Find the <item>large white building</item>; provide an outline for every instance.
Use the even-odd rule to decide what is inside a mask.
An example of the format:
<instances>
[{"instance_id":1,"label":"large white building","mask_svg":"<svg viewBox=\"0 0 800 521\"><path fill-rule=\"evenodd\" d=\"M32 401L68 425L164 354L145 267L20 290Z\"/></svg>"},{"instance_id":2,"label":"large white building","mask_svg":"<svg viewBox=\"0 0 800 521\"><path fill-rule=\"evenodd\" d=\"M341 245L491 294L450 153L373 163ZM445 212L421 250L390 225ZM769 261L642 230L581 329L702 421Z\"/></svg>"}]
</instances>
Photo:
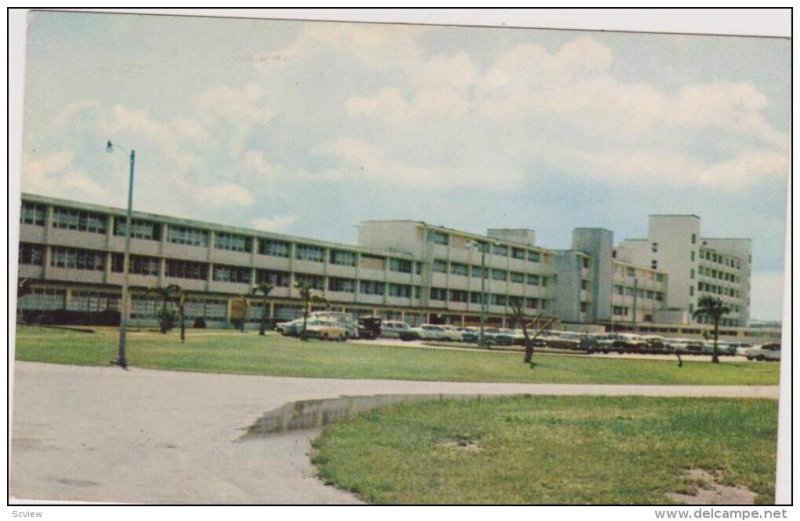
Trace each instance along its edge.
<instances>
[{"instance_id":1,"label":"large white building","mask_svg":"<svg viewBox=\"0 0 800 521\"><path fill-rule=\"evenodd\" d=\"M733 312L722 320L723 326L748 326L750 305L751 240L738 238L710 238L702 236L700 218L695 215L651 215L649 219L648 235L647 239L630 239L623 242L616 250L616 259L665 271L669 274L669 290L666 296L665 308L654 317L656 321L671 322L687 322L696 309L699 298L704 295L720 298Z\"/></svg>"},{"instance_id":2,"label":"large white building","mask_svg":"<svg viewBox=\"0 0 800 521\"><path fill-rule=\"evenodd\" d=\"M700 334L690 317L700 294L720 296L737 314L725 320L728 336L736 336L735 326L747 326L749 311L750 243L747 239L702 239L697 216L651 216L648 239L625 241L615 249L612 231L598 228L574 229L571 250L553 250L537 246L533 229L489 229L485 236L415 221L366 221L360 224L357 246L138 212L133 212L130 271L131 323L151 323L160 302L147 289L176 283L188 293L186 317L202 317L211 325L230 324L231 299L249 295L253 284L266 280L273 284L266 313L274 321L290 319L301 314L301 298L294 282L305 279L336 308L356 315L372 315L414 323L433 322L474 326L484 314L488 324L508 325L512 307L519 306L530 316L553 316L572 327L596 325L647 330L683 325ZM31 293L20 298L17 306L29 320L59 320L57 315L119 311L125 228L125 210L26 194L22 195L18 278L30 280ZM260 320L260 299L252 295L252 322Z\"/></svg>"}]
</instances>

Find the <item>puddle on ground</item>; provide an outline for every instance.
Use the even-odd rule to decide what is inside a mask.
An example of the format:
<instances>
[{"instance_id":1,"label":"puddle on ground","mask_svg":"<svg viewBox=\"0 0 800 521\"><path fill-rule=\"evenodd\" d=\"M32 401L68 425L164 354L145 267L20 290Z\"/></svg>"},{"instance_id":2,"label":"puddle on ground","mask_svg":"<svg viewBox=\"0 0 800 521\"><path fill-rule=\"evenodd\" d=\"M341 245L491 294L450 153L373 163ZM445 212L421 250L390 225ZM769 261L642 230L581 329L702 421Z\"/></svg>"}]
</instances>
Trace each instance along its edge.
<instances>
[{"instance_id":1,"label":"puddle on ground","mask_svg":"<svg viewBox=\"0 0 800 521\"><path fill-rule=\"evenodd\" d=\"M719 475L710 473L702 469L695 468L686 471L685 476L690 482L703 484L697 487L696 495L691 495L675 493L667 493L666 496L675 501L692 505L713 505L717 504L736 505L745 505L754 504L758 494L743 486L729 486L718 484Z\"/></svg>"},{"instance_id":2,"label":"puddle on ground","mask_svg":"<svg viewBox=\"0 0 800 521\"><path fill-rule=\"evenodd\" d=\"M307 400L288 403L281 407L266 413L247 429L246 434L242 438L316 428L320 428L335 422L354 417L362 413L378 407L404 402L440 400L457 400L480 399L482 395L474 394L469 395L423 394L416 395L385 395L363 396L348 396L332 399Z\"/></svg>"}]
</instances>

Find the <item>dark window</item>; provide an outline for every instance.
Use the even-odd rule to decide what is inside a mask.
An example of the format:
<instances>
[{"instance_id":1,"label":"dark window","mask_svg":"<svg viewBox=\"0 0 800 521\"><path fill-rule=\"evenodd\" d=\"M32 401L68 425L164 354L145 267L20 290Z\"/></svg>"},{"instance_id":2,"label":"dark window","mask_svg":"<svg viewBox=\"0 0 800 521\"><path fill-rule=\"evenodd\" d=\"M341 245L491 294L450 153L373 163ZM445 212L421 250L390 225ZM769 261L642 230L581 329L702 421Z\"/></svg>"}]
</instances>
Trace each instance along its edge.
<instances>
[{"instance_id":1,"label":"dark window","mask_svg":"<svg viewBox=\"0 0 800 521\"><path fill-rule=\"evenodd\" d=\"M296 259L314 262L324 262L324 249L318 246L302 244L297 244L295 256Z\"/></svg>"},{"instance_id":2,"label":"dark window","mask_svg":"<svg viewBox=\"0 0 800 521\"><path fill-rule=\"evenodd\" d=\"M213 272L212 276L214 281L241 283L250 284L250 278L251 272L250 268L222 265L215 265L213 268Z\"/></svg>"},{"instance_id":3,"label":"dark window","mask_svg":"<svg viewBox=\"0 0 800 521\"><path fill-rule=\"evenodd\" d=\"M105 253L99 251L59 247L53 247L51 254L50 265L54 267L68 268L84 270L99 271L104 270Z\"/></svg>"},{"instance_id":4,"label":"dark window","mask_svg":"<svg viewBox=\"0 0 800 521\"><path fill-rule=\"evenodd\" d=\"M309 285L312 289L323 290L325 286L324 281L324 277L322 276L307 274L295 274L295 281L298 282L303 281Z\"/></svg>"},{"instance_id":5,"label":"dark window","mask_svg":"<svg viewBox=\"0 0 800 521\"><path fill-rule=\"evenodd\" d=\"M468 276L469 270L469 266L465 264L450 262L450 270L451 274L455 275Z\"/></svg>"},{"instance_id":6,"label":"dark window","mask_svg":"<svg viewBox=\"0 0 800 521\"><path fill-rule=\"evenodd\" d=\"M468 292L461 290L450 290L450 301L455 302L468 302Z\"/></svg>"},{"instance_id":7,"label":"dark window","mask_svg":"<svg viewBox=\"0 0 800 521\"><path fill-rule=\"evenodd\" d=\"M290 247L289 243L281 241L265 239L259 239L258 244L259 248L257 253L265 255L288 258L290 254Z\"/></svg>"},{"instance_id":8,"label":"dark window","mask_svg":"<svg viewBox=\"0 0 800 521\"><path fill-rule=\"evenodd\" d=\"M330 263L335 265L356 266L357 262L357 254L353 252L338 250L330 250Z\"/></svg>"},{"instance_id":9,"label":"dark window","mask_svg":"<svg viewBox=\"0 0 800 521\"><path fill-rule=\"evenodd\" d=\"M494 280L502 281L506 281L508 277L508 272L504 270L492 269L491 272L491 278Z\"/></svg>"},{"instance_id":10,"label":"dark window","mask_svg":"<svg viewBox=\"0 0 800 521\"><path fill-rule=\"evenodd\" d=\"M447 261L438 259L434 259L432 266L432 268L433 272L438 273L447 273Z\"/></svg>"},{"instance_id":11,"label":"dark window","mask_svg":"<svg viewBox=\"0 0 800 521\"><path fill-rule=\"evenodd\" d=\"M409 260L400 259L394 258L389 258L389 270L391 271L405 273L412 273L413 262Z\"/></svg>"},{"instance_id":12,"label":"dark window","mask_svg":"<svg viewBox=\"0 0 800 521\"><path fill-rule=\"evenodd\" d=\"M340 278L331 277L328 281L328 289L331 291L344 292L351 293L355 293L356 286L356 282L354 279Z\"/></svg>"},{"instance_id":13,"label":"dark window","mask_svg":"<svg viewBox=\"0 0 800 521\"><path fill-rule=\"evenodd\" d=\"M215 235L215 248L223 250L243 252L250 252L251 250L252 238L241 235L222 232L217 232Z\"/></svg>"},{"instance_id":14,"label":"dark window","mask_svg":"<svg viewBox=\"0 0 800 521\"><path fill-rule=\"evenodd\" d=\"M204 263L175 260L166 260L166 274L168 277L203 280L207 279L208 271L208 265Z\"/></svg>"},{"instance_id":15,"label":"dark window","mask_svg":"<svg viewBox=\"0 0 800 521\"><path fill-rule=\"evenodd\" d=\"M92 212L56 207L53 214L53 227L57 228L98 233L105 233L106 229L107 215L100 214Z\"/></svg>"},{"instance_id":16,"label":"dark window","mask_svg":"<svg viewBox=\"0 0 800 521\"><path fill-rule=\"evenodd\" d=\"M430 299L436 301L445 301L447 297L447 290L443 288L430 288Z\"/></svg>"},{"instance_id":17,"label":"dark window","mask_svg":"<svg viewBox=\"0 0 800 521\"><path fill-rule=\"evenodd\" d=\"M361 294L372 295L376 295L383 296L385 292L385 283L376 281L361 280L359 283L359 291Z\"/></svg>"},{"instance_id":18,"label":"dark window","mask_svg":"<svg viewBox=\"0 0 800 521\"><path fill-rule=\"evenodd\" d=\"M160 269L160 259L153 257L135 255L131 255L129 258L130 265L128 273L144 275L159 275ZM124 255L120 253L114 253L112 256L112 272L123 273Z\"/></svg>"},{"instance_id":19,"label":"dark window","mask_svg":"<svg viewBox=\"0 0 800 521\"><path fill-rule=\"evenodd\" d=\"M167 231L167 241L172 243L196 246L207 247L209 243L209 231L195 228L169 225Z\"/></svg>"},{"instance_id":20,"label":"dark window","mask_svg":"<svg viewBox=\"0 0 800 521\"><path fill-rule=\"evenodd\" d=\"M136 219L132 219L131 234L132 238L151 240L161 240L161 225L154 222ZM124 237L126 233L126 217L115 216L114 221L114 235Z\"/></svg>"},{"instance_id":21,"label":"dark window","mask_svg":"<svg viewBox=\"0 0 800 521\"><path fill-rule=\"evenodd\" d=\"M492 252L495 255L507 257L509 253L509 249L508 246L502 245L493 245Z\"/></svg>"},{"instance_id":22,"label":"dark window","mask_svg":"<svg viewBox=\"0 0 800 521\"><path fill-rule=\"evenodd\" d=\"M290 284L290 276L289 272L266 270L257 269L256 272L256 283L259 284L265 282L267 282L275 287L288 287Z\"/></svg>"},{"instance_id":23,"label":"dark window","mask_svg":"<svg viewBox=\"0 0 800 521\"><path fill-rule=\"evenodd\" d=\"M390 283L388 286L388 295L392 297L400 297L411 298L411 286L407 285Z\"/></svg>"},{"instance_id":24,"label":"dark window","mask_svg":"<svg viewBox=\"0 0 800 521\"><path fill-rule=\"evenodd\" d=\"M445 246L449 244L449 234L445 233L434 230L429 230L429 238L436 244L445 245Z\"/></svg>"},{"instance_id":25,"label":"dark window","mask_svg":"<svg viewBox=\"0 0 800 521\"><path fill-rule=\"evenodd\" d=\"M43 265L44 259L44 248L42 245L38 245L26 243L20 243L19 248L19 254L18 256L19 264L32 265L36 265L40 266Z\"/></svg>"},{"instance_id":26,"label":"dark window","mask_svg":"<svg viewBox=\"0 0 800 521\"><path fill-rule=\"evenodd\" d=\"M26 202L22 202L20 218L20 222L23 224L29 224L43 226L45 222L46 207L41 204Z\"/></svg>"}]
</instances>

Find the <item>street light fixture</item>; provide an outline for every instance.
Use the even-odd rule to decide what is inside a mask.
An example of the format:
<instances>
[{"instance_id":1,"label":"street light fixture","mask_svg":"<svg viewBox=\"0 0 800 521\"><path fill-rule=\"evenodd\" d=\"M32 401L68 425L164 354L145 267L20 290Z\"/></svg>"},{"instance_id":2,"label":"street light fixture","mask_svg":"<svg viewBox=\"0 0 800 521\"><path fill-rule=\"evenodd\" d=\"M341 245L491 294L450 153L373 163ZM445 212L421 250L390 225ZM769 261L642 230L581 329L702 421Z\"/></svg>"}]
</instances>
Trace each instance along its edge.
<instances>
[{"instance_id":1,"label":"street light fixture","mask_svg":"<svg viewBox=\"0 0 800 521\"><path fill-rule=\"evenodd\" d=\"M480 327L479 346L485 346L485 335L484 331L485 327L487 304L485 284L486 282L486 255L489 244L488 242L483 242L472 240L467 241L474 248L481 250L481 296L480 319Z\"/></svg>"},{"instance_id":2,"label":"street light fixture","mask_svg":"<svg viewBox=\"0 0 800 521\"><path fill-rule=\"evenodd\" d=\"M126 222L125 237L125 246L123 262L123 279L121 299L121 308L118 358L111 363L118 365L124 369L127 369L126 349L126 335L127 321L129 312L128 295L129 273L130 248L132 217L132 202L135 164L135 150L128 151L118 145L113 144L109 139L106 146L106 152L111 153L116 149L120 149L129 156L130 166Z\"/></svg>"}]
</instances>

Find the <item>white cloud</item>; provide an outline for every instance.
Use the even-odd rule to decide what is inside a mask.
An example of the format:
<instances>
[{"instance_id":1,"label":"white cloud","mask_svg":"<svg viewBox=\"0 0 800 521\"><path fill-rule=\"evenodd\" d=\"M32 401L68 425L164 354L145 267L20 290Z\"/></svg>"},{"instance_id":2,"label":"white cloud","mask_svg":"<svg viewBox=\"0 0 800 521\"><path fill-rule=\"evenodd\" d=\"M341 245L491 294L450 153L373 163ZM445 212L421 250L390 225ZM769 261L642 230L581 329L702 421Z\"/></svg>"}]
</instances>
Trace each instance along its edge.
<instances>
[{"instance_id":1,"label":"white cloud","mask_svg":"<svg viewBox=\"0 0 800 521\"><path fill-rule=\"evenodd\" d=\"M288 214L286 215L275 215L269 218L256 218L251 221L251 225L256 229L264 231L271 231L275 232L284 230L293 224L297 221L297 216L293 214Z\"/></svg>"},{"instance_id":2,"label":"white cloud","mask_svg":"<svg viewBox=\"0 0 800 521\"><path fill-rule=\"evenodd\" d=\"M327 150L350 164L357 157L359 162L379 167L385 180L395 175L432 186L495 184L493 178L521 179L514 171L529 170L531 165L546 165L576 177L599 179L612 183L701 186L735 191L752 186L764 179L785 177L788 167L788 135L774 129L763 116L768 100L749 82L736 82L686 85L674 94L644 82L622 82L612 74L613 53L609 47L585 35L550 53L540 44L521 44L502 51L485 71L479 71L467 54L437 55L408 67L405 82L386 87L373 94L348 98L344 105L350 116L382 123L390 138L380 146L368 135L358 143L341 140ZM454 161L443 169L431 158L449 155ZM712 145L704 150L690 142L693 135ZM413 152L402 144L408 139L417 139ZM477 169L492 171L492 175L469 175ZM502 169L513 170L504 176Z\"/></svg>"},{"instance_id":3,"label":"white cloud","mask_svg":"<svg viewBox=\"0 0 800 521\"><path fill-rule=\"evenodd\" d=\"M197 204L214 208L222 208L230 206L250 206L256 201L251 192L242 186L232 183L218 183L209 185L195 185L191 187L187 187L187 195Z\"/></svg>"},{"instance_id":4,"label":"white cloud","mask_svg":"<svg viewBox=\"0 0 800 521\"><path fill-rule=\"evenodd\" d=\"M67 105L61 110L54 120L55 125L60 126L64 126L70 122L81 113L88 110L97 108L100 106L100 102L96 100L79 100L81 101L74 102Z\"/></svg>"},{"instance_id":5,"label":"white cloud","mask_svg":"<svg viewBox=\"0 0 800 521\"><path fill-rule=\"evenodd\" d=\"M355 179L368 180L411 187L450 188L473 186L480 186L492 189L505 189L507 183L516 183L521 177L521 173L517 170L509 168L498 171L486 168L481 165L468 166L456 164L434 166L413 164L406 160L392 158L384 151L364 141L350 137L343 137L327 143L320 147L321 152L336 158L343 164L340 168L329 173L333 179Z\"/></svg>"},{"instance_id":6,"label":"white cloud","mask_svg":"<svg viewBox=\"0 0 800 521\"><path fill-rule=\"evenodd\" d=\"M259 150L248 150L244 155L244 168L245 172L255 174L250 177L256 181L265 182L272 182L281 176L281 168L268 162L265 158L264 153Z\"/></svg>"},{"instance_id":7,"label":"white cloud","mask_svg":"<svg viewBox=\"0 0 800 521\"><path fill-rule=\"evenodd\" d=\"M421 26L376 24L340 23L307 23L296 40L282 49L256 55L254 60L259 68L268 71L289 65L300 65L317 57L322 53L345 54L373 67L386 68L403 68L415 62L419 54L416 38L427 29Z\"/></svg>"},{"instance_id":8,"label":"white cloud","mask_svg":"<svg viewBox=\"0 0 800 521\"><path fill-rule=\"evenodd\" d=\"M87 199L101 199L108 198L107 192L84 171L76 168L72 165L75 155L71 150L62 150L51 154L35 158L27 153L23 155L23 166L22 187L24 191L70 198Z\"/></svg>"}]
</instances>

